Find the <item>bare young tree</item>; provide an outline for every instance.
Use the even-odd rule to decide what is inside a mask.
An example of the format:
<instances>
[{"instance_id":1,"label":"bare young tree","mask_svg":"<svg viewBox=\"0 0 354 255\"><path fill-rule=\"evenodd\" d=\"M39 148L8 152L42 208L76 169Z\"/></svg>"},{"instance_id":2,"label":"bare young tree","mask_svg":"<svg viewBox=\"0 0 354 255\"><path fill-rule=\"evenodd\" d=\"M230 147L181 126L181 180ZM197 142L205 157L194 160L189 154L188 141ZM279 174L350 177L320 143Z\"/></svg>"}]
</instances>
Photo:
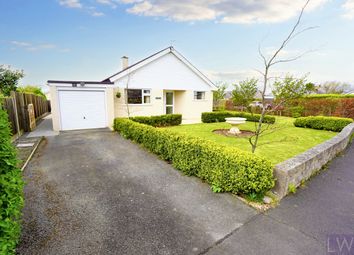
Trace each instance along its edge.
<instances>
[{"instance_id":1,"label":"bare young tree","mask_svg":"<svg viewBox=\"0 0 354 255\"><path fill-rule=\"evenodd\" d=\"M258 144L260 135L265 131L262 128L265 115L270 112L269 111L266 106L265 94L267 90L269 81L272 77L271 78L269 74L271 68L275 65L282 63L291 62L296 60L300 58L304 55L310 52L310 51L305 52L292 58L284 59L280 59L278 58L280 54L292 40L300 34L304 32L316 28L314 27L308 27L299 31L299 28L304 12L306 8L310 2L310 0L307 0L303 6L299 15L295 23L287 37L283 41L280 46L276 49L272 55L268 58L262 53L260 45L258 49L259 54L263 61L264 67L264 71L257 71L262 74L263 82L263 86L261 90L261 99L262 107L260 117L257 125L256 126L255 134L253 138L254 139L250 139L250 143L252 147L252 152L255 152Z\"/></svg>"}]
</instances>

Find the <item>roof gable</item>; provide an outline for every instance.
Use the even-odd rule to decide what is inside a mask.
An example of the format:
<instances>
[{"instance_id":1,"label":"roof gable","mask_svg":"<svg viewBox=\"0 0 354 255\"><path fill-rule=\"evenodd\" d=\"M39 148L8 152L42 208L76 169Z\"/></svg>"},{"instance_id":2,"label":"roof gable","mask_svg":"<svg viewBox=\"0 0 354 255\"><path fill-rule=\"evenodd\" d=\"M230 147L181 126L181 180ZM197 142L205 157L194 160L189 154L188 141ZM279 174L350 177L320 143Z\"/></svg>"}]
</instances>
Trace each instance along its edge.
<instances>
[{"instance_id":1,"label":"roof gable","mask_svg":"<svg viewBox=\"0 0 354 255\"><path fill-rule=\"evenodd\" d=\"M178 52L172 47L168 47L136 63L117 73L111 76L104 80L105 82L109 81L112 82L116 82L125 78L125 79L129 76L135 73L139 72L139 70L151 64L151 65L155 62L157 62L167 55L172 56L177 59L188 69L191 71L201 80L211 88L208 89L215 89L215 84L199 70L186 59L183 55Z\"/></svg>"}]
</instances>

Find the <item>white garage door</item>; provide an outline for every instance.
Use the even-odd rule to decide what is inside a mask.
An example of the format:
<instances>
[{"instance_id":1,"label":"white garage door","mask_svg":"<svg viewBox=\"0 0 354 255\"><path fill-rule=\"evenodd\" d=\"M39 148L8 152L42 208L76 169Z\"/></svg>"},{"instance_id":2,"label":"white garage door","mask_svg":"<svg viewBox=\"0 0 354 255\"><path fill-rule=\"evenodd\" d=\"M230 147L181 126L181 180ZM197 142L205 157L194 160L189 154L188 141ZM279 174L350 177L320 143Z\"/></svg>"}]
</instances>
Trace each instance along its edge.
<instances>
[{"instance_id":1,"label":"white garage door","mask_svg":"<svg viewBox=\"0 0 354 255\"><path fill-rule=\"evenodd\" d=\"M107 127L106 114L105 92L101 91L85 90L87 91L79 90L64 90L59 92L59 99L61 122L61 129L64 130L85 129L96 128L100 128Z\"/></svg>"}]
</instances>

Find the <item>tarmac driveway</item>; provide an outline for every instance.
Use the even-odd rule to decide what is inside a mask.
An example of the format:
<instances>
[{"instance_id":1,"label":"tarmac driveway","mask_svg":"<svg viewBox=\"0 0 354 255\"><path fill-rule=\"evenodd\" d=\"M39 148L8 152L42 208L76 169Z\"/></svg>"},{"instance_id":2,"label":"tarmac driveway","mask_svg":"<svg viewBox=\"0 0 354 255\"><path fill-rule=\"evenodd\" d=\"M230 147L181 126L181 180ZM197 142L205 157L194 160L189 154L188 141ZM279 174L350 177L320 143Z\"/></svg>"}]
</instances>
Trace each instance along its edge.
<instances>
[{"instance_id":1,"label":"tarmac driveway","mask_svg":"<svg viewBox=\"0 0 354 255\"><path fill-rule=\"evenodd\" d=\"M184 176L170 165L131 142L108 130L63 132L58 136L47 137L24 172L27 183L25 190L25 203L21 243L18 249L18 254L190 254L202 254L232 234L240 227L253 219L257 212L246 205L230 194L218 194L212 193L209 186L196 178Z\"/></svg>"}]
</instances>

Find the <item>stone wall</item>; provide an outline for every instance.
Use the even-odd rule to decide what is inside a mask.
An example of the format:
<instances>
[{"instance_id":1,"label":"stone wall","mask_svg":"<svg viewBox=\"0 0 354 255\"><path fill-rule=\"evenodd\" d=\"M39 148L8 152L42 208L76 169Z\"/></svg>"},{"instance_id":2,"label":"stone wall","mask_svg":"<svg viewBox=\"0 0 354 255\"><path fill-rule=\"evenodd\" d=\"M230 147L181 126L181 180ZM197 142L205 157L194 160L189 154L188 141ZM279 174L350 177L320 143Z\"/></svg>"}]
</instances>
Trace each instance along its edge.
<instances>
[{"instance_id":1,"label":"stone wall","mask_svg":"<svg viewBox=\"0 0 354 255\"><path fill-rule=\"evenodd\" d=\"M354 123L351 123L344 128L340 133L331 139L308 150L303 153L296 156L276 165L274 171L274 175L276 179L276 184L272 192L280 199L287 195L289 185L291 184L297 187L304 181L311 177L315 172L319 170L339 153L345 149L350 141L350 137L354 132Z\"/></svg>"}]
</instances>

